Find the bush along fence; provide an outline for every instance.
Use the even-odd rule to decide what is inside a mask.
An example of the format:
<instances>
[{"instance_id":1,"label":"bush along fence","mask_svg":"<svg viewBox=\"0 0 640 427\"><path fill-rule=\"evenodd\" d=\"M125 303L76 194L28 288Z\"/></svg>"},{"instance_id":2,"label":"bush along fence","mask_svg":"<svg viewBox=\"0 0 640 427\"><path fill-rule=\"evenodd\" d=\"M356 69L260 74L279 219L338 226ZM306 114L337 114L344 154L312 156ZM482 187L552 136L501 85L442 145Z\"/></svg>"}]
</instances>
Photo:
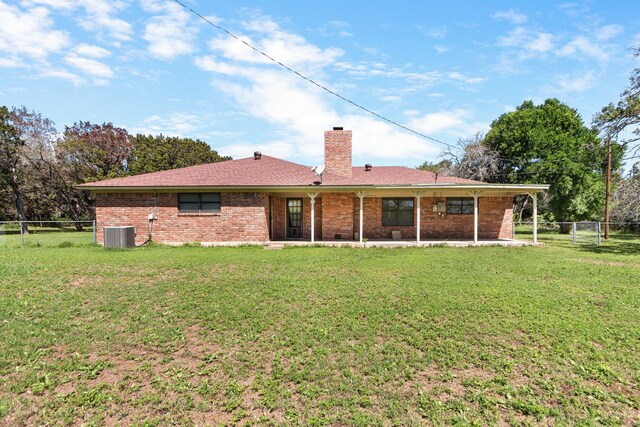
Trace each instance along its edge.
<instances>
[{"instance_id":1,"label":"bush along fence","mask_svg":"<svg viewBox=\"0 0 640 427\"><path fill-rule=\"evenodd\" d=\"M61 246L68 246L96 244L96 221L68 221L60 220L58 221L0 221L0 246L5 245Z\"/></svg>"}]
</instances>

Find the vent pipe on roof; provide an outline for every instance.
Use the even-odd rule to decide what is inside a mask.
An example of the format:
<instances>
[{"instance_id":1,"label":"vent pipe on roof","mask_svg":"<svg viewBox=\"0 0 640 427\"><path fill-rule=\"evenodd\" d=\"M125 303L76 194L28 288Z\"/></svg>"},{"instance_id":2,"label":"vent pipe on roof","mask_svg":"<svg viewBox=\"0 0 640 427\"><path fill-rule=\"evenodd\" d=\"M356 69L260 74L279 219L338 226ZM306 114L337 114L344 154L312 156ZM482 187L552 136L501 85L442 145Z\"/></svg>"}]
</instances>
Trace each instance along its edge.
<instances>
[{"instance_id":1,"label":"vent pipe on roof","mask_svg":"<svg viewBox=\"0 0 640 427\"><path fill-rule=\"evenodd\" d=\"M370 163L366 163L368 164L365 164L365 171L371 171L372 169L372 165Z\"/></svg>"},{"instance_id":2,"label":"vent pipe on roof","mask_svg":"<svg viewBox=\"0 0 640 427\"><path fill-rule=\"evenodd\" d=\"M261 152L259 151L255 151L254 154L254 160L260 160L262 156Z\"/></svg>"}]
</instances>

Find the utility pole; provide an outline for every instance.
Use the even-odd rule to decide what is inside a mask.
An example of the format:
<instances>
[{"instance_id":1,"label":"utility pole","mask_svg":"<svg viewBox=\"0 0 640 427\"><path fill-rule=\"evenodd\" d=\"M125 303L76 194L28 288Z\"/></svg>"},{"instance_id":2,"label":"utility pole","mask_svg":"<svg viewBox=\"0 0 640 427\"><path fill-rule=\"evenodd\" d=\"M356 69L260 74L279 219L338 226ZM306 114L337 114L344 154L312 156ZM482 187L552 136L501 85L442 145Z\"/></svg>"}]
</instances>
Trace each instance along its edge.
<instances>
[{"instance_id":1,"label":"utility pole","mask_svg":"<svg viewBox=\"0 0 640 427\"><path fill-rule=\"evenodd\" d=\"M612 150L611 139L609 136L607 139L607 152L608 150L607 159L607 166L606 185L605 208L605 240L609 240L609 207L610 199L611 177L612 155Z\"/></svg>"}]
</instances>

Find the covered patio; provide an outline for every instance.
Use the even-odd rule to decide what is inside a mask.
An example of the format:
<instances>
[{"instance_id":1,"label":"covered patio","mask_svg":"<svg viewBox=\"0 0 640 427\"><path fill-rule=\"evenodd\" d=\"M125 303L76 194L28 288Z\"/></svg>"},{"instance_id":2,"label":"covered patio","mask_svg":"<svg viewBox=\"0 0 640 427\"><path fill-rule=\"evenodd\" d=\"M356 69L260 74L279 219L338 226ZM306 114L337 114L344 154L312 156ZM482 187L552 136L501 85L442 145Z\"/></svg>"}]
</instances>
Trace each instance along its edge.
<instances>
[{"instance_id":1,"label":"covered patio","mask_svg":"<svg viewBox=\"0 0 640 427\"><path fill-rule=\"evenodd\" d=\"M270 244L277 245L319 244L337 246L395 246L422 246L445 245L453 246L486 245L520 246L526 244L537 244L537 194L547 189L547 185L459 184L429 184L425 185L393 185L359 186L353 189L324 187L317 187L310 191L285 191L271 193L269 199L269 212ZM513 197L517 195L526 195L532 198L534 228L532 241L526 242L513 240Z\"/></svg>"}]
</instances>

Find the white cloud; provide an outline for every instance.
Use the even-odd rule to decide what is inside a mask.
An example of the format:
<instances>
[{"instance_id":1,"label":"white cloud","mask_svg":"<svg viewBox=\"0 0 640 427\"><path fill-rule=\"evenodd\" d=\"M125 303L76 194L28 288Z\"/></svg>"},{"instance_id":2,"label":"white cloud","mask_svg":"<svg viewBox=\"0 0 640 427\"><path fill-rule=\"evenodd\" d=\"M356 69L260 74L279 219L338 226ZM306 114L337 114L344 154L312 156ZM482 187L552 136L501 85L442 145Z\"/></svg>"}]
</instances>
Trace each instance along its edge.
<instances>
[{"instance_id":1,"label":"white cloud","mask_svg":"<svg viewBox=\"0 0 640 427\"><path fill-rule=\"evenodd\" d=\"M44 59L50 54L61 50L70 44L68 33L52 29L53 22L49 15L49 11L43 7L35 7L24 12L16 7L0 2L0 46L0 50L5 52L14 57L25 55L37 59Z\"/></svg>"},{"instance_id":2,"label":"white cloud","mask_svg":"<svg viewBox=\"0 0 640 427\"><path fill-rule=\"evenodd\" d=\"M143 119L137 126L132 128L132 133L155 134L162 134L167 136L190 137L201 129L203 123L197 115L180 112L173 112L168 118L155 115Z\"/></svg>"},{"instance_id":3,"label":"white cloud","mask_svg":"<svg viewBox=\"0 0 640 427\"><path fill-rule=\"evenodd\" d=\"M461 81L468 84L475 84L483 82L485 79L481 77L469 77L465 75L458 72L450 72L448 75L449 78L453 80Z\"/></svg>"},{"instance_id":4,"label":"white cloud","mask_svg":"<svg viewBox=\"0 0 640 427\"><path fill-rule=\"evenodd\" d=\"M538 54L543 54L553 49L553 36L549 33L533 31L523 27L518 27L508 32L507 35L499 40L499 45L507 47L519 48L521 51L520 59L526 59L534 56Z\"/></svg>"},{"instance_id":5,"label":"white cloud","mask_svg":"<svg viewBox=\"0 0 640 427\"><path fill-rule=\"evenodd\" d=\"M553 36L548 33L539 33L536 38L530 41L526 44L526 48L534 52L539 52L544 53L554 48L552 40Z\"/></svg>"},{"instance_id":6,"label":"white cloud","mask_svg":"<svg viewBox=\"0 0 640 427\"><path fill-rule=\"evenodd\" d=\"M143 37L149 44L148 49L152 56L164 60L171 60L178 56L191 53L196 50L195 41L198 30L198 27L193 25L190 19L190 15L181 7L175 3L167 1L160 1L142 0L143 7L148 11L161 14L152 17L146 25Z\"/></svg>"},{"instance_id":7,"label":"white cloud","mask_svg":"<svg viewBox=\"0 0 640 427\"><path fill-rule=\"evenodd\" d=\"M263 67L265 61L249 52L246 46L231 39L216 39L209 45L217 56L203 56L195 59L195 65L214 74L213 84L217 91L231 96L239 106L253 116L283 129L282 137L251 148L242 143L225 146L225 150L232 155L246 155L256 148L268 154L286 157L300 157L308 159L309 165L321 161L323 152L322 137L323 131L337 124L354 131L354 157L376 155L390 158L423 157L434 154L439 148L424 140L365 114L340 114L327 102L335 99L323 91L281 69ZM300 36L286 32L267 17L247 23L244 27L258 32L252 42L275 56L282 54L284 62L299 69L312 69L320 73L324 67L333 66L342 52L334 49L322 49L309 43ZM361 72L374 71L363 65Z\"/></svg>"},{"instance_id":8,"label":"white cloud","mask_svg":"<svg viewBox=\"0 0 640 427\"><path fill-rule=\"evenodd\" d=\"M501 46L512 47L517 47L521 46L526 42L529 37L529 31L523 27L518 27L506 33L507 35L499 39L499 43Z\"/></svg>"},{"instance_id":9,"label":"white cloud","mask_svg":"<svg viewBox=\"0 0 640 427\"><path fill-rule=\"evenodd\" d=\"M77 8L84 8L86 16L77 19L81 28L87 31L98 32L107 31L110 40L116 40L123 41L131 39L132 31L132 25L122 19L113 16L118 12L128 6L128 2L120 0L25 0L21 1L24 6L42 5L55 9L71 10Z\"/></svg>"},{"instance_id":10,"label":"white cloud","mask_svg":"<svg viewBox=\"0 0 640 427\"><path fill-rule=\"evenodd\" d=\"M426 27L422 25L418 25L420 26L416 26L416 29L428 37L437 39L441 39L447 36L448 30L446 26L430 27Z\"/></svg>"},{"instance_id":11,"label":"white cloud","mask_svg":"<svg viewBox=\"0 0 640 427\"><path fill-rule=\"evenodd\" d=\"M564 75L558 76L554 79L557 83L557 90L564 92L579 92L584 91L591 88L595 82L595 76L593 71L588 71L588 72L575 75Z\"/></svg>"},{"instance_id":12,"label":"white cloud","mask_svg":"<svg viewBox=\"0 0 640 427\"><path fill-rule=\"evenodd\" d=\"M10 68L23 67L25 64L19 59L14 57L10 58L6 58L0 57L0 67L6 68Z\"/></svg>"},{"instance_id":13,"label":"white cloud","mask_svg":"<svg viewBox=\"0 0 640 427\"><path fill-rule=\"evenodd\" d=\"M271 57L291 67L318 68L332 63L344 53L341 49L333 48L322 49L308 42L300 36L284 31L275 22L265 19L261 19L245 22L243 27L258 33L261 39L253 40L246 36L240 36L241 40L264 52ZM256 64L273 64L271 60L251 49L241 41L226 36L210 40L209 47L224 57L229 60L246 62Z\"/></svg>"},{"instance_id":14,"label":"white cloud","mask_svg":"<svg viewBox=\"0 0 640 427\"><path fill-rule=\"evenodd\" d=\"M578 36L562 47L554 52L559 56L563 57L570 56L578 57L582 55L596 59L600 61L605 61L609 59L609 54L601 47L593 43L587 38L583 36Z\"/></svg>"},{"instance_id":15,"label":"white cloud","mask_svg":"<svg viewBox=\"0 0 640 427\"><path fill-rule=\"evenodd\" d=\"M80 57L73 54L65 56L65 61L74 67L85 73L97 78L108 78L113 77L114 73L112 69L109 66L94 59Z\"/></svg>"},{"instance_id":16,"label":"white cloud","mask_svg":"<svg viewBox=\"0 0 640 427\"><path fill-rule=\"evenodd\" d=\"M74 50L75 53L81 56L95 58L103 58L109 56L110 52L106 49L99 46L86 44L83 43L75 47Z\"/></svg>"},{"instance_id":17,"label":"white cloud","mask_svg":"<svg viewBox=\"0 0 640 427\"><path fill-rule=\"evenodd\" d=\"M242 71L239 68L229 63L216 61L214 57L207 56L205 57L199 57L195 58L194 63L200 68L205 71L227 75L232 76Z\"/></svg>"},{"instance_id":18,"label":"white cloud","mask_svg":"<svg viewBox=\"0 0 640 427\"><path fill-rule=\"evenodd\" d=\"M81 22L81 26L88 31L103 30L107 30L112 38L123 41L131 39L132 28L130 24L122 19L112 16L127 5L125 2L117 0L82 0L81 2L90 18L91 19Z\"/></svg>"},{"instance_id":19,"label":"white cloud","mask_svg":"<svg viewBox=\"0 0 640 427\"><path fill-rule=\"evenodd\" d=\"M557 8L565 13L570 16L574 17L585 14L590 10L589 6L572 2L562 3L557 5Z\"/></svg>"},{"instance_id":20,"label":"white cloud","mask_svg":"<svg viewBox=\"0 0 640 427\"><path fill-rule=\"evenodd\" d=\"M455 109L448 111L441 111L433 113L428 113L421 116L415 117L409 122L408 126L428 135L439 133L445 133L459 137L465 137L481 131L485 131L489 128L488 124L471 120L472 116L472 112L461 109Z\"/></svg>"},{"instance_id":21,"label":"white cloud","mask_svg":"<svg viewBox=\"0 0 640 427\"><path fill-rule=\"evenodd\" d=\"M0 33L0 52L5 51L8 55L0 60L0 67L23 67L30 70L30 75L42 78L50 78L66 80L75 85L84 84L85 80L77 74L52 63L47 58L53 54L57 54L68 48L71 43L69 35L65 32L54 29L54 23L50 16L50 11L46 7L72 9L78 4L61 0L23 1L22 6L28 8L24 11L0 2ZM82 72L91 76L95 84L104 84L114 73L109 66L96 60L109 55L109 51L99 46L82 43L73 48L63 59L67 63Z\"/></svg>"},{"instance_id":22,"label":"white cloud","mask_svg":"<svg viewBox=\"0 0 640 427\"><path fill-rule=\"evenodd\" d=\"M603 41L607 41L615 37L620 34L624 31L624 27L620 25L616 24L607 25L603 26L597 31L595 36L597 40Z\"/></svg>"},{"instance_id":23,"label":"white cloud","mask_svg":"<svg viewBox=\"0 0 640 427\"><path fill-rule=\"evenodd\" d=\"M346 37L352 37L353 33L349 31L348 32L349 24L347 21L333 20L328 22L323 25L317 30L322 36L327 37L333 36Z\"/></svg>"},{"instance_id":24,"label":"white cloud","mask_svg":"<svg viewBox=\"0 0 640 427\"><path fill-rule=\"evenodd\" d=\"M78 1L70 0L23 0L21 3L22 5L27 7L35 5L40 5L45 6L56 9L72 9L77 6Z\"/></svg>"},{"instance_id":25,"label":"white cloud","mask_svg":"<svg viewBox=\"0 0 640 427\"><path fill-rule=\"evenodd\" d=\"M444 46L443 46L438 45L434 46L434 50L435 49L437 53L444 53L449 51L450 50L449 48Z\"/></svg>"},{"instance_id":26,"label":"white cloud","mask_svg":"<svg viewBox=\"0 0 640 427\"><path fill-rule=\"evenodd\" d=\"M522 24L528 20L527 16L512 9L507 11L499 11L490 16L496 20L504 20L509 22L513 24Z\"/></svg>"},{"instance_id":27,"label":"white cloud","mask_svg":"<svg viewBox=\"0 0 640 427\"><path fill-rule=\"evenodd\" d=\"M409 122L409 126L424 133L429 134L463 126L468 115L469 115L467 111L459 109L449 111L443 111L435 113L429 113L413 119Z\"/></svg>"},{"instance_id":28,"label":"white cloud","mask_svg":"<svg viewBox=\"0 0 640 427\"><path fill-rule=\"evenodd\" d=\"M446 73L435 71L431 71L419 73L410 71L397 67L389 67L383 63L359 62L361 63L338 62L334 64L337 69L345 72L350 75L360 77L380 77L398 79L402 79L421 88L427 87L442 82L453 81L462 82L468 84L476 84L485 81L485 78L476 76L472 77L468 76L456 71Z\"/></svg>"},{"instance_id":29,"label":"white cloud","mask_svg":"<svg viewBox=\"0 0 640 427\"><path fill-rule=\"evenodd\" d=\"M445 76L443 73L432 71L421 73L413 72L397 67L390 68L386 64L382 63L358 62L360 63L336 62L335 67L340 70L345 72L353 76L381 77L403 79L412 82L419 82L425 84L432 84L443 79Z\"/></svg>"},{"instance_id":30,"label":"white cloud","mask_svg":"<svg viewBox=\"0 0 640 427\"><path fill-rule=\"evenodd\" d=\"M403 158L420 159L435 156L441 151L442 147L424 139L405 132L401 132L396 127L384 122L362 115L345 115L340 122L347 129L353 129L353 152L354 158L370 159L374 157L389 159L391 164L395 163L393 159Z\"/></svg>"},{"instance_id":31,"label":"white cloud","mask_svg":"<svg viewBox=\"0 0 640 427\"><path fill-rule=\"evenodd\" d=\"M85 82L80 76L65 70L61 69L55 69L47 67L48 68L43 68L39 70L39 74L44 77L48 77L53 78L65 80L69 81L75 85L79 85Z\"/></svg>"}]
</instances>

